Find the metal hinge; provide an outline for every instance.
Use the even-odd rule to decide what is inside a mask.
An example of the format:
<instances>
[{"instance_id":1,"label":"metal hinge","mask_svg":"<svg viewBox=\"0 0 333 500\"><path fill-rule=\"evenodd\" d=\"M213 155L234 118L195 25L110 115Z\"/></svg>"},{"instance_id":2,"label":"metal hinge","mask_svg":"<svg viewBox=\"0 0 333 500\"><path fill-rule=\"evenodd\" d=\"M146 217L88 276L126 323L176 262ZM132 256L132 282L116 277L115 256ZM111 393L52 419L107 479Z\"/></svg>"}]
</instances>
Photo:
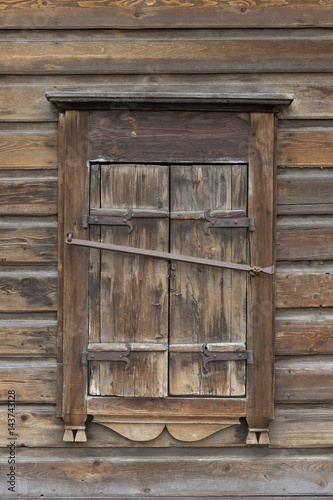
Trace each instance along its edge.
<instances>
[{"instance_id":1,"label":"metal hinge","mask_svg":"<svg viewBox=\"0 0 333 500\"><path fill-rule=\"evenodd\" d=\"M250 231L255 231L255 221L254 217L230 218L210 218L210 211L206 211L204 214L207 221L209 221L205 226L204 230L206 234L210 234L208 230L210 228L231 228L248 227Z\"/></svg>"},{"instance_id":2,"label":"metal hinge","mask_svg":"<svg viewBox=\"0 0 333 500\"><path fill-rule=\"evenodd\" d=\"M129 355L131 351L130 347L128 347L127 351L122 352L116 351L103 351L105 352L95 351L83 352L81 357L82 365L86 366L88 361L104 361L121 362L125 362L126 364L125 370L129 369L130 365L130 361L127 356Z\"/></svg>"},{"instance_id":3,"label":"metal hinge","mask_svg":"<svg viewBox=\"0 0 333 500\"><path fill-rule=\"evenodd\" d=\"M222 361L238 361L247 360L247 364L253 364L253 351L233 352L211 352L207 350L207 345L203 345L203 353L207 356L204 362L204 368L207 373L208 371L207 365L209 362Z\"/></svg>"},{"instance_id":4,"label":"metal hinge","mask_svg":"<svg viewBox=\"0 0 333 500\"><path fill-rule=\"evenodd\" d=\"M132 217L132 211L128 209L128 213L124 216L118 216L96 215L86 215L82 216L82 227L87 229L89 225L107 225L126 226L130 227L128 233L131 233L133 230L133 224L129 221Z\"/></svg>"}]
</instances>

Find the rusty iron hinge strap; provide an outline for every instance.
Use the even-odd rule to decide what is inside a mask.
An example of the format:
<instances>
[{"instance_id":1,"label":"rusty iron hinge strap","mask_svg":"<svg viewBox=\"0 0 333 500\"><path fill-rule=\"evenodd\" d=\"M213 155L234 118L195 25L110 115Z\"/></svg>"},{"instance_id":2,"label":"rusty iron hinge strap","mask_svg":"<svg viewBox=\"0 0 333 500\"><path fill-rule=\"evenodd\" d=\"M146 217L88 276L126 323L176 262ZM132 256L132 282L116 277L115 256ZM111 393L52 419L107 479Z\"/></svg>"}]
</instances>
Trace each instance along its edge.
<instances>
[{"instance_id":1,"label":"rusty iron hinge strap","mask_svg":"<svg viewBox=\"0 0 333 500\"><path fill-rule=\"evenodd\" d=\"M246 271L255 276L261 272L270 275L274 274L274 265L265 268L255 267L245 264L241 264L214 260L176 254L173 253L156 251L138 248L90 241L88 240L74 239L70 233L65 240L66 244L71 245L93 248L103 250L114 251L122 253L146 256L189 263L207 265L212 267L225 268L235 270Z\"/></svg>"},{"instance_id":2,"label":"rusty iron hinge strap","mask_svg":"<svg viewBox=\"0 0 333 500\"><path fill-rule=\"evenodd\" d=\"M204 230L206 234L210 234L208 230L210 228L231 228L248 227L250 231L255 231L255 222L254 217L228 218L214 218L210 217L210 211L206 211L204 214L206 219L209 222L205 226Z\"/></svg>"},{"instance_id":3,"label":"rusty iron hinge strap","mask_svg":"<svg viewBox=\"0 0 333 500\"><path fill-rule=\"evenodd\" d=\"M95 215L84 215L82 218L82 227L87 229L89 225L108 225L125 226L129 227L128 233L131 233L133 230L133 225L130 220L132 217L132 211L128 210L127 216L117 216Z\"/></svg>"},{"instance_id":4,"label":"rusty iron hinge strap","mask_svg":"<svg viewBox=\"0 0 333 500\"><path fill-rule=\"evenodd\" d=\"M83 352L81 359L83 365L87 365L87 361L106 361L121 362L125 362L126 364L125 370L129 369L130 365L130 361L127 356L130 354L130 347L128 347L127 351L122 352L116 351L107 351L102 352L98 351L93 351Z\"/></svg>"},{"instance_id":5,"label":"rusty iron hinge strap","mask_svg":"<svg viewBox=\"0 0 333 500\"><path fill-rule=\"evenodd\" d=\"M203 353L207 356L204 361L204 371L208 372L207 364L210 362L221 361L236 361L247 360L248 363L251 364L253 363L253 351L233 352L214 352L208 351L207 347L205 344L203 347Z\"/></svg>"}]
</instances>

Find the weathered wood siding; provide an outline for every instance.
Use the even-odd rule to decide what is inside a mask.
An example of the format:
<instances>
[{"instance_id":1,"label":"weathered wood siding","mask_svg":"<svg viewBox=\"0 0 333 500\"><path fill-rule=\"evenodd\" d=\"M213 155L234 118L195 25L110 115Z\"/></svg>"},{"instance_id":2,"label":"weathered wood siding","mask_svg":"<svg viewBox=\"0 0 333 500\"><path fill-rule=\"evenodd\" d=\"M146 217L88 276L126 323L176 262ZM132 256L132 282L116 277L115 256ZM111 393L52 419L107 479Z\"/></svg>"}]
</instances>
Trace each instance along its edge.
<instances>
[{"instance_id":1,"label":"weathered wood siding","mask_svg":"<svg viewBox=\"0 0 333 500\"><path fill-rule=\"evenodd\" d=\"M7 464L7 390L16 390L18 445L28 447L20 452L18 493L30 495L144 495L148 496L189 495L199 497L236 495L319 496L333 495L332 458L327 448L333 445L333 87L332 79L333 47L333 9L331 0L238 2L221 0L193 2L136 1L84 2L65 0L40 2L3 0L0 9L0 72L0 265L0 396L3 403L0 409L0 445ZM200 85L229 92L286 92L296 95L293 104L280 115L278 125L276 323L276 412L271 427L271 451L243 448L246 432L244 425L211 436L202 443L207 447L237 446L232 452L186 451L161 455L161 450L140 450L129 458L114 458L105 447L134 446L130 441L97 424L89 423L87 444L69 444L62 441L62 421L56 417L57 283L57 171L58 113L45 98L45 91L95 91L109 89L111 84L136 84L144 91L168 85L170 89ZM159 439L142 447L176 447L178 442L165 431ZM175 487L172 483L176 469L179 475ZM110 475L115 480L110 494ZM294 448L315 448L319 450L298 450ZM158 475L159 487L153 484Z\"/></svg>"}]
</instances>

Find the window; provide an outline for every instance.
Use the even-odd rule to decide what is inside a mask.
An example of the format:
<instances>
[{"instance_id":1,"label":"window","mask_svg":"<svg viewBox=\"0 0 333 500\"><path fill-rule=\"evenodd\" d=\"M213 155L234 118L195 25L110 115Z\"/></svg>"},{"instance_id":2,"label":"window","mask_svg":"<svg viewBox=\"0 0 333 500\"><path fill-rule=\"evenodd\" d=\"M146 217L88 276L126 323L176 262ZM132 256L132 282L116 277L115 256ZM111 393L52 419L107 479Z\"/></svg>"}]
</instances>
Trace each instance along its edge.
<instances>
[{"instance_id":1,"label":"window","mask_svg":"<svg viewBox=\"0 0 333 500\"><path fill-rule=\"evenodd\" d=\"M101 97L49 94L48 98L63 110L60 120L61 173L59 240L61 354L59 360L62 370L63 395L58 405L65 422L65 441L84 441L87 415L131 439L150 440L165 428L180 441L195 440L246 418L249 426L248 443L268 444L268 426L273 414L273 392L274 168L274 114L291 101L289 97L246 97L177 98L117 97L110 95Z\"/></svg>"}]
</instances>

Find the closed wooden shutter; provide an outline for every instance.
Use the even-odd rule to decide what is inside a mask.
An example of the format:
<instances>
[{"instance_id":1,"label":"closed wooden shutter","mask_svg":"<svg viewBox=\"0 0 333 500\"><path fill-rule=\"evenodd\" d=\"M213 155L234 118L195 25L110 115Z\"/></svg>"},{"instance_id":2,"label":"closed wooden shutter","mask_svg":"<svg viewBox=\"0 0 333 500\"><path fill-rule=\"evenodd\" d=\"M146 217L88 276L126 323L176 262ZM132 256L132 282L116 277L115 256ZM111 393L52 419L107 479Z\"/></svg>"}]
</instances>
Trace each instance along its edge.
<instances>
[{"instance_id":1,"label":"closed wooden shutter","mask_svg":"<svg viewBox=\"0 0 333 500\"><path fill-rule=\"evenodd\" d=\"M167 396L168 289L168 265L166 261L146 257L125 255L116 252L100 251L100 286L100 294L98 307L99 311L99 333L94 324L91 329L99 337L92 340L100 342L112 350L126 350L126 344L131 342L131 369L125 370L122 364L104 361L91 363L89 393L93 395L151 397L160 397ZM169 219L165 216L169 207L169 168L164 166L142 165L108 165L94 166L92 170L92 178L100 173L100 194L96 199L100 205L92 209L99 209L99 213L116 213L120 209L131 210L136 215L145 215L134 219L134 229L129 235L127 226L115 226L101 225L100 238L103 242L155 250L167 251L169 239Z\"/></svg>"},{"instance_id":2,"label":"closed wooden shutter","mask_svg":"<svg viewBox=\"0 0 333 500\"><path fill-rule=\"evenodd\" d=\"M247 274L227 269L217 269L206 266L187 263L177 263L176 286L170 296L170 395L245 396L245 361L222 361L210 363L208 372L204 371L201 344L212 344L211 348L218 350L232 350L230 343L241 343L244 351L246 339L246 290ZM171 252L224 261L243 263L247 263L247 228L222 228L210 229L207 235L205 231L206 220L196 218L208 210L229 217L240 213L244 216L247 210L247 165L180 165L171 167L171 209L174 217L171 222L170 240Z\"/></svg>"},{"instance_id":3,"label":"closed wooden shutter","mask_svg":"<svg viewBox=\"0 0 333 500\"><path fill-rule=\"evenodd\" d=\"M92 361L89 365L89 395L96 396L152 397L181 396L244 396L246 384L245 361L218 361L205 366L204 345L211 352L246 351L246 325L247 275L238 271L212 268L205 265L169 262L147 256L138 256L93 249L90 255L90 322L89 341L97 349L124 351L130 346L130 368L125 370L124 364L107 361ZM246 263L248 259L247 228L206 228L206 215L228 218L247 214L247 165L194 165L94 164L91 169L90 182L90 214L104 216L130 213L133 227L101 224L90 229L92 237L102 242L231 262Z\"/></svg>"}]
</instances>

